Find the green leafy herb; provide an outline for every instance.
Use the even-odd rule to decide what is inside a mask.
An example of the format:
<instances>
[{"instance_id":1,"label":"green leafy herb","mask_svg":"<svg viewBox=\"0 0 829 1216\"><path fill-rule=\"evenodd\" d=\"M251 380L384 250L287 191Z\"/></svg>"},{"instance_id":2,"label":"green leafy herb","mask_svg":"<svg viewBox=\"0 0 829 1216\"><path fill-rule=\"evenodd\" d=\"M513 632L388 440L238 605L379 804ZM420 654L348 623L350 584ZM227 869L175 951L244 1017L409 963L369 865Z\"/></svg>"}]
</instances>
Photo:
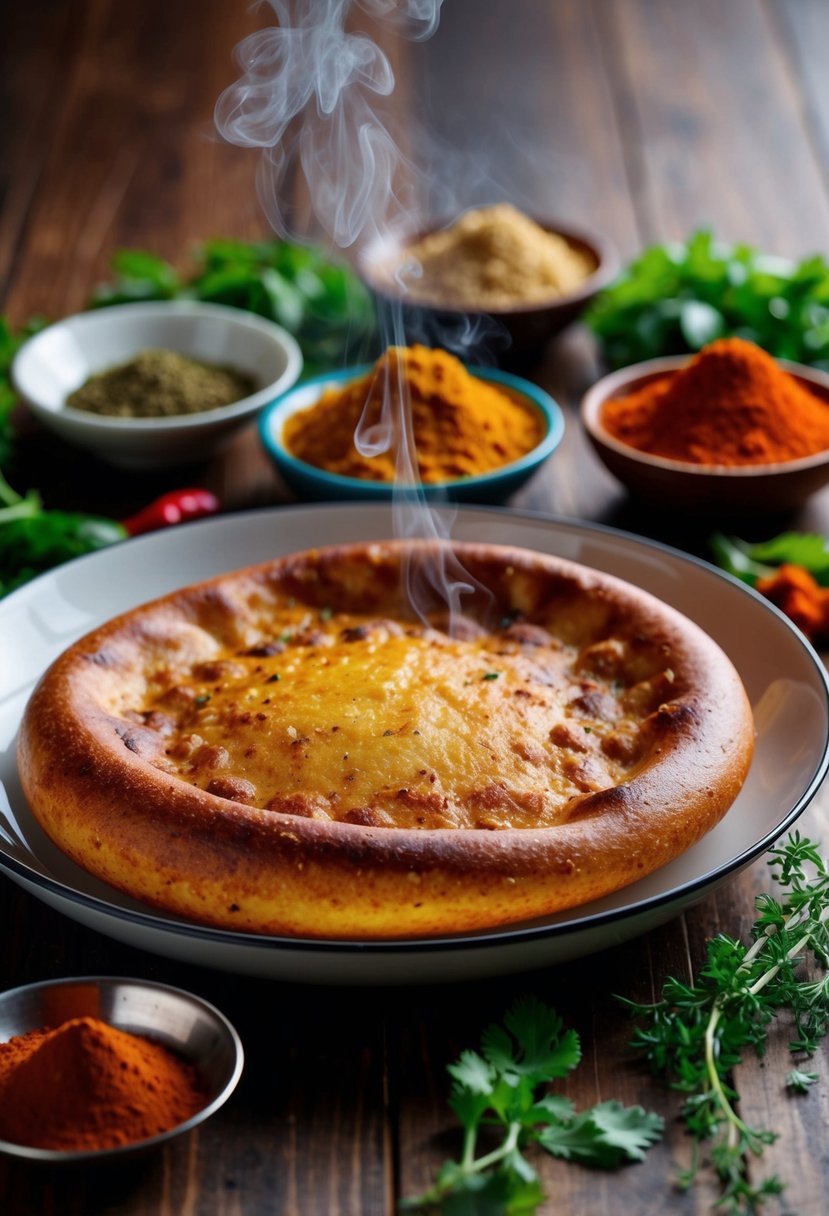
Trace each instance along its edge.
<instances>
[{"instance_id":1,"label":"green leafy herb","mask_svg":"<svg viewBox=\"0 0 829 1216\"><path fill-rule=\"evenodd\" d=\"M786 1079L786 1087L796 1093L806 1093L811 1086L818 1081L818 1074L813 1072L805 1072L797 1068L791 1070Z\"/></svg>"},{"instance_id":2,"label":"green leafy herb","mask_svg":"<svg viewBox=\"0 0 829 1216\"><path fill-rule=\"evenodd\" d=\"M646 1151L661 1135L663 1122L659 1116L645 1113L639 1107L627 1108L617 1101L611 1100L599 1104L567 1121L552 1123L539 1133L539 1143L555 1156L603 1168L615 1168L629 1161L643 1160Z\"/></svg>"},{"instance_id":3,"label":"green leafy herb","mask_svg":"<svg viewBox=\"0 0 829 1216\"><path fill-rule=\"evenodd\" d=\"M11 420L12 411L17 403L17 398L11 383L10 370L15 355L25 340L43 327L44 322L38 319L31 321L18 332L13 331L4 317L0 317L0 468L6 468L11 455L13 442L13 432ZM4 498L0 497L0 501L6 502Z\"/></svg>"},{"instance_id":4,"label":"green leafy herb","mask_svg":"<svg viewBox=\"0 0 829 1216\"><path fill-rule=\"evenodd\" d=\"M558 1157L598 1168L614 1168L626 1162L642 1160L646 1150L661 1137L664 1120L637 1107L626 1108L616 1101L606 1101L578 1114L569 1099L547 1092L548 1082L565 1077L581 1060L581 1046L575 1030L566 1030L556 1011L531 997L519 1002L506 1014L503 1025L492 1025L483 1034L480 1054L467 1049L448 1070L454 1081L449 1103L465 1131L461 1160L444 1163L433 1186L421 1195L402 1202L402 1210L440 1213L444 1216L515 1216L519 1213L534 1213L545 1198L535 1171L524 1152L534 1144ZM482 1129L499 1131L501 1142L478 1154L478 1142Z\"/></svg>"},{"instance_id":5,"label":"green leafy herb","mask_svg":"<svg viewBox=\"0 0 829 1216\"><path fill-rule=\"evenodd\" d=\"M127 534L123 526L111 520L83 514L44 509L39 495L34 489L23 495L15 491L0 471L0 598L47 570L65 561L124 539ZM15 351L36 325L15 336L0 318L0 463L12 454L14 438L10 418L15 399L8 378L8 370Z\"/></svg>"},{"instance_id":6,"label":"green leafy herb","mask_svg":"<svg viewBox=\"0 0 829 1216\"><path fill-rule=\"evenodd\" d=\"M304 374L311 375L348 360L359 361L375 353L376 318L369 293L349 268L331 263L319 250L277 240L257 242L213 240L196 249L198 269L190 279L183 279L167 261L146 251L121 250L112 259L115 282L99 287L88 307L100 307L138 301L188 298L209 301L248 310L280 323L297 337L305 358ZM18 495L0 471L0 597L52 566L125 537L121 525L100 518L44 509L36 491ZM14 432L10 418L17 400L10 381L11 362L22 343L45 323L35 319L16 334L0 316L0 467L7 475L14 453Z\"/></svg>"},{"instance_id":7,"label":"green leafy herb","mask_svg":"<svg viewBox=\"0 0 829 1216\"><path fill-rule=\"evenodd\" d=\"M685 244L657 245L646 250L597 298L587 316L607 361L613 366L624 366L659 356L696 351L717 337L737 335L752 341L776 356L829 369L829 263L821 256L808 257L797 265L763 255L747 245L730 245L717 241L709 230L696 231Z\"/></svg>"},{"instance_id":8,"label":"green leafy herb","mask_svg":"<svg viewBox=\"0 0 829 1216\"><path fill-rule=\"evenodd\" d=\"M15 501L0 510L0 598L38 575L70 559L112 544L126 537L125 529L114 521L89 515L42 509L39 496L31 491L24 499L14 494ZM0 474L0 501L8 503L8 486Z\"/></svg>"},{"instance_id":9,"label":"green leafy herb","mask_svg":"<svg viewBox=\"0 0 829 1216\"><path fill-rule=\"evenodd\" d=\"M195 249L196 270L192 276L183 280L169 263L147 252L121 250L112 259L115 281L98 287L91 302L92 308L137 301L188 298L223 304L255 313L277 322L296 336L305 357L305 374L309 376L347 362L359 362L375 354L376 316L369 292L349 268L329 261L320 250L280 240L254 242L211 240Z\"/></svg>"},{"instance_id":10,"label":"green leafy herb","mask_svg":"<svg viewBox=\"0 0 829 1216\"><path fill-rule=\"evenodd\" d=\"M753 544L717 533L710 540L712 552L718 565L729 573L754 587L759 578L766 577L774 573L774 568L784 563L799 565L809 571L821 586L829 586L829 544L823 535L794 532L788 532L766 541Z\"/></svg>"},{"instance_id":11,"label":"green leafy herb","mask_svg":"<svg viewBox=\"0 0 829 1216\"><path fill-rule=\"evenodd\" d=\"M731 1076L748 1048L762 1056L773 1020L785 1011L793 1026L790 1051L805 1058L814 1054L829 1025L829 870L816 844L794 832L781 847L772 849L769 864L782 891L779 897L760 895L750 945L719 935L708 942L706 960L694 982L666 979L658 1003L646 1005L625 1001L640 1022L631 1045L644 1054L654 1072L665 1075L673 1087L685 1095L681 1112L687 1128L703 1151L677 1181L687 1188L706 1162L718 1180L721 1192L718 1210L729 1214L754 1213L766 1198L784 1190L776 1175L756 1183L749 1178L748 1162L776 1138L774 1131L746 1125L738 1113L739 1097ZM816 1076L794 1069L785 1084L802 1091ZM801 974L800 968L808 957L823 974L816 980Z\"/></svg>"},{"instance_id":12,"label":"green leafy herb","mask_svg":"<svg viewBox=\"0 0 829 1216\"><path fill-rule=\"evenodd\" d=\"M482 680L487 681L493 681L499 678L500 673L496 671L488 671L481 676Z\"/></svg>"}]
</instances>

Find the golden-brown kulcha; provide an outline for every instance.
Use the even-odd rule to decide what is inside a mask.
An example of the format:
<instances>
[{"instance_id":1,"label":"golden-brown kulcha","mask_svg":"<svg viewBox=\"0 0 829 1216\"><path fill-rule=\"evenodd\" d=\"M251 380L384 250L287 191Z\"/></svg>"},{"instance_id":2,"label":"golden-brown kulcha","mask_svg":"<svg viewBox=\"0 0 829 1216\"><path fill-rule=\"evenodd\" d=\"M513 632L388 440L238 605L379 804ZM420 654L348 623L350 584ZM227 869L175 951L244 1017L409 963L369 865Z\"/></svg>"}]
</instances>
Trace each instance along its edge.
<instances>
[{"instance_id":1,"label":"golden-brown kulcha","mask_svg":"<svg viewBox=\"0 0 829 1216\"><path fill-rule=\"evenodd\" d=\"M214 579L128 612L76 642L47 671L26 708L19 744L20 775L34 813L51 838L79 865L135 898L202 923L256 933L347 939L398 938L465 932L551 914L607 895L672 860L708 832L728 810L746 777L753 748L753 722L744 689L728 658L700 628L650 595L605 574L532 551L476 544L452 546L474 592L461 597L463 616L449 628L444 607L414 614L403 585L446 555L442 545L388 541L308 551Z\"/></svg>"}]
</instances>

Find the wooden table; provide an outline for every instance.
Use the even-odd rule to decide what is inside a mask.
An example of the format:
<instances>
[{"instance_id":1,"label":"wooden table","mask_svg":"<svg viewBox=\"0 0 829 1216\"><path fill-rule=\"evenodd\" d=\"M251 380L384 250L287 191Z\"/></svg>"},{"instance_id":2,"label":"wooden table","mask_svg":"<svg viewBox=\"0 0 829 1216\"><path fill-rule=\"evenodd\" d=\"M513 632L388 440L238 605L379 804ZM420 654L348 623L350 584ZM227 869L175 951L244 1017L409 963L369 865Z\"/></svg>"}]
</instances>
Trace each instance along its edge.
<instances>
[{"instance_id":1,"label":"wooden table","mask_svg":"<svg viewBox=\"0 0 829 1216\"><path fill-rule=\"evenodd\" d=\"M57 976L102 973L144 976L182 985L218 1003L237 1025L247 1050L248 1069L232 1102L200 1131L124 1173L55 1173L0 1163L0 1210L25 1216L33 1213L221 1216L366 1216L393 1211L396 1198L421 1190L457 1144L448 1107L446 1065L520 994L533 993L553 1003L582 1036L585 1059L566 1090L579 1106L612 1096L657 1110L668 1118L665 1140L638 1166L607 1176L548 1159L539 1163L550 1212L616 1216L707 1211L714 1194L703 1184L684 1196L672 1189L672 1164L689 1159L689 1143L676 1119L677 1097L649 1079L625 1052L631 1025L611 994L647 1000L667 974L690 976L709 934L742 934L752 920L753 895L768 884L760 861L686 915L628 945L554 969L486 983L416 989L324 989L230 977L145 954L83 929L0 878L1 988ZM508 196L526 209L600 227L627 258L649 241L683 237L701 224L786 257L829 249L829 8L818 0L693 0L450 0L431 42L391 46L398 77L397 117L418 113L438 137L464 149L464 204ZM150 248L186 267L190 245L216 234L250 239L268 230L254 187L256 154L220 143L211 131L213 102L236 73L230 54L243 35L267 23L272 12L222 0L44 0L7 6L0 53L0 289L6 310L17 323L38 312L54 319L81 307L118 246ZM590 340L576 327L554 344L534 373L566 407L569 426L563 450L512 505L618 525L701 551L706 533L693 522L638 510L597 462L580 434L573 407L597 371ZM749 1062L739 1072L743 1116L782 1133L763 1164L788 1179L788 1207L806 1215L825 1211L829 1161L821 1132L829 1110L826 1086L794 1100L783 1096L787 1045L775 1040L764 1066ZM166 487L165 479L117 476L33 430L24 443L30 475L51 504L124 513ZM280 503L285 495L249 432L221 459L197 472L231 510ZM829 530L829 494L823 493L790 525ZM819 797L800 821L806 833L822 835L828 804Z\"/></svg>"}]
</instances>

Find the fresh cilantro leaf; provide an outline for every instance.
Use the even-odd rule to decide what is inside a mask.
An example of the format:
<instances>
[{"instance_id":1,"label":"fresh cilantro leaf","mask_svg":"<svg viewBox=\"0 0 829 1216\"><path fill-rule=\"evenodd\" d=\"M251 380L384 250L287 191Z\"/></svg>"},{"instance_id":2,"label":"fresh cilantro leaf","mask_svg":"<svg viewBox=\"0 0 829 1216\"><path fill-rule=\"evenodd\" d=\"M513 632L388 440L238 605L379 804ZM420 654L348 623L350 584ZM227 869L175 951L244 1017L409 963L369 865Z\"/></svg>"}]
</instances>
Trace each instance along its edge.
<instances>
[{"instance_id":1,"label":"fresh cilantro leaf","mask_svg":"<svg viewBox=\"0 0 829 1216\"><path fill-rule=\"evenodd\" d=\"M639 1106L626 1107L616 1100L609 1100L594 1106L590 1114L604 1144L609 1148L618 1149L625 1159L636 1161L643 1160L646 1150L661 1139L664 1128L664 1119L657 1114L646 1112Z\"/></svg>"},{"instance_id":2,"label":"fresh cilantro leaf","mask_svg":"<svg viewBox=\"0 0 829 1216\"><path fill-rule=\"evenodd\" d=\"M537 1182L537 1172L518 1149L513 1149L506 1154L503 1160L503 1167L524 1183L532 1183Z\"/></svg>"},{"instance_id":3,"label":"fresh cilantro leaf","mask_svg":"<svg viewBox=\"0 0 829 1216\"><path fill-rule=\"evenodd\" d=\"M548 1093L537 1100L527 1114L527 1121L535 1124L556 1121L564 1122L572 1118L574 1113L574 1105L570 1100L560 1095Z\"/></svg>"},{"instance_id":4,"label":"fresh cilantro leaf","mask_svg":"<svg viewBox=\"0 0 829 1216\"><path fill-rule=\"evenodd\" d=\"M581 1052L578 1037L574 1031L563 1031L563 1021L553 1010L534 998L530 998L516 1004L504 1019L505 1028L491 1026L484 1033L482 1043L483 1054L490 1064L507 1075L524 1076L535 1082L563 1077L580 1062Z\"/></svg>"},{"instance_id":5,"label":"fresh cilantro leaf","mask_svg":"<svg viewBox=\"0 0 829 1216\"><path fill-rule=\"evenodd\" d=\"M752 544L736 538L717 533L710 538L710 547L716 563L728 573L753 587L762 578L769 578L781 564L788 564L800 567L808 572L820 586L829 587L829 542L823 535L791 531L781 534L767 541Z\"/></svg>"},{"instance_id":6,"label":"fresh cilantro leaf","mask_svg":"<svg viewBox=\"0 0 829 1216\"><path fill-rule=\"evenodd\" d=\"M458 1073L458 1066L450 1066L449 1070L456 1078L449 1100L450 1105L462 1126L467 1130L475 1129L490 1105L492 1088L490 1082L479 1086L476 1077L472 1072L468 1073L469 1080L462 1080ZM470 1056L474 1053L465 1053Z\"/></svg>"},{"instance_id":7,"label":"fresh cilantro leaf","mask_svg":"<svg viewBox=\"0 0 829 1216\"><path fill-rule=\"evenodd\" d=\"M493 1069L488 1062L475 1052L468 1050L463 1052L456 1063L448 1066L449 1073L464 1087L475 1093L487 1094L491 1091L495 1075Z\"/></svg>"},{"instance_id":8,"label":"fresh cilantro leaf","mask_svg":"<svg viewBox=\"0 0 829 1216\"><path fill-rule=\"evenodd\" d=\"M38 510L36 514L20 518L3 518L4 512L0 512L0 596L7 594L39 574L65 561L124 539L126 534L122 526L110 520L80 514ZM8 513L15 508L6 508Z\"/></svg>"},{"instance_id":9,"label":"fresh cilantro leaf","mask_svg":"<svg viewBox=\"0 0 829 1216\"><path fill-rule=\"evenodd\" d=\"M592 1165L603 1165L600 1149L597 1149L598 1133L589 1111L576 1116L567 1123L553 1124L542 1129L538 1134L538 1143L553 1155L564 1159Z\"/></svg>"},{"instance_id":10,"label":"fresh cilantro leaf","mask_svg":"<svg viewBox=\"0 0 829 1216\"><path fill-rule=\"evenodd\" d=\"M549 1125L538 1134L539 1143L552 1155L600 1168L615 1168L625 1162L642 1160L647 1149L660 1139L664 1128L664 1121L659 1115L647 1113L640 1107L625 1107L617 1101L606 1101L578 1115L566 1123Z\"/></svg>"},{"instance_id":11,"label":"fresh cilantro leaf","mask_svg":"<svg viewBox=\"0 0 829 1216\"><path fill-rule=\"evenodd\" d=\"M681 332L691 350L697 350L723 335L726 328L725 320L720 312L710 304L696 300L692 300L682 305L679 318Z\"/></svg>"},{"instance_id":12,"label":"fresh cilantro leaf","mask_svg":"<svg viewBox=\"0 0 829 1216\"><path fill-rule=\"evenodd\" d=\"M454 1081L450 1103L465 1131L463 1152L460 1161L445 1163L430 1190L402 1202L402 1210L438 1213L444 1216L505 1216L535 1213L544 1196L526 1150L539 1143L555 1155L606 1168L642 1158L645 1150L661 1135L662 1120L635 1107L626 1109L617 1102L606 1102L578 1116L568 1098L540 1091L539 1087L565 1075L580 1061L581 1049L576 1032L565 1028L557 1012L534 997L516 1002L500 1024L489 1025L483 1034L480 1054L467 1049L448 1069ZM485 1124L488 1133L499 1127L503 1137L501 1143L476 1156L477 1134Z\"/></svg>"}]
</instances>

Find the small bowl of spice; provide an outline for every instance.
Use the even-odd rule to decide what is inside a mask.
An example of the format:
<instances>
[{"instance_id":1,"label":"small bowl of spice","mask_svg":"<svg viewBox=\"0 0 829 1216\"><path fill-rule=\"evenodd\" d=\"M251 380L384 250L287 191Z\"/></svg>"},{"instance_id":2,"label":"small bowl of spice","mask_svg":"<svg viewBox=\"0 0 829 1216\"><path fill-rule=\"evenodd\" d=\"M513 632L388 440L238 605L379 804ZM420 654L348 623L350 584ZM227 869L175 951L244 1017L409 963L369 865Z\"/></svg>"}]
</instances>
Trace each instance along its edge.
<instances>
[{"instance_id":1,"label":"small bowl of spice","mask_svg":"<svg viewBox=\"0 0 829 1216\"><path fill-rule=\"evenodd\" d=\"M243 1066L243 1050L237 1034L225 1017L210 1004L184 991L147 981L106 977L91 977L42 982L0 993L0 1153L43 1163L87 1162L150 1150L196 1127L222 1106L237 1085Z\"/></svg>"},{"instance_id":2,"label":"small bowl of spice","mask_svg":"<svg viewBox=\"0 0 829 1216\"><path fill-rule=\"evenodd\" d=\"M389 348L374 365L364 365L308 381L284 395L260 416L260 437L283 480L299 498L314 500L350 499L387 500L398 492L416 490L427 498L491 504L504 501L537 472L559 444L564 432L564 416L554 400L532 383L501 370L467 367L446 351L417 346Z\"/></svg>"},{"instance_id":3,"label":"small bowl of spice","mask_svg":"<svg viewBox=\"0 0 829 1216\"><path fill-rule=\"evenodd\" d=\"M695 355L656 359L613 372L595 384L583 398L581 416L589 438L605 466L638 498L668 507L764 514L795 510L829 482L829 375L812 368L776 359L751 342L736 337L715 340Z\"/></svg>"},{"instance_id":4,"label":"small bowl of spice","mask_svg":"<svg viewBox=\"0 0 829 1216\"><path fill-rule=\"evenodd\" d=\"M302 368L302 356L294 338L274 323L237 309L190 301L166 301L157 303L125 305L78 314L50 326L26 342L13 361L11 375L16 391L42 423L71 443L90 450L111 464L138 469L197 462L229 440L243 425L296 381Z\"/></svg>"},{"instance_id":5,"label":"small bowl of spice","mask_svg":"<svg viewBox=\"0 0 829 1216\"><path fill-rule=\"evenodd\" d=\"M578 317L593 297L612 280L619 264L609 243L599 234L554 221L532 219L508 203L468 210L451 222L403 240L385 240L368 248L361 259L361 274L375 294L381 315L385 312L394 333L402 329L410 341L455 347L461 338L473 357L525 363L539 354L545 343Z\"/></svg>"}]
</instances>

